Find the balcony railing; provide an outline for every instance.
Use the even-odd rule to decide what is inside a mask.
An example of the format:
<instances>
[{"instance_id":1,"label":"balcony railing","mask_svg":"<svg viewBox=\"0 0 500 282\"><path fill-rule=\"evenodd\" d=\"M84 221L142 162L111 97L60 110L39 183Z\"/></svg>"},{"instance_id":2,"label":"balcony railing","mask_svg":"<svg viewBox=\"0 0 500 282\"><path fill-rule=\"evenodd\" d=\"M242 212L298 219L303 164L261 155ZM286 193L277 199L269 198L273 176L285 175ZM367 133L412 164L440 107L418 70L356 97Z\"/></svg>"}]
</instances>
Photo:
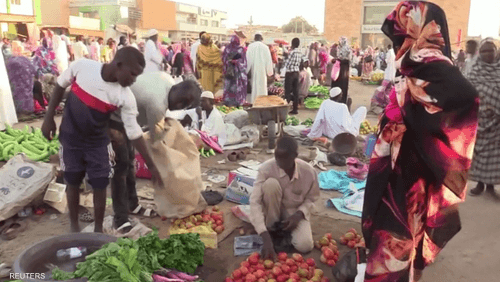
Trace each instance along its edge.
<instances>
[{"instance_id":1,"label":"balcony railing","mask_svg":"<svg viewBox=\"0 0 500 282\"><path fill-rule=\"evenodd\" d=\"M84 18L85 17L70 16L69 19L69 24L70 28L80 29L91 30L100 30L100 19Z\"/></svg>"},{"instance_id":2,"label":"balcony railing","mask_svg":"<svg viewBox=\"0 0 500 282\"><path fill-rule=\"evenodd\" d=\"M94 6L115 5L116 5L135 8L137 4L136 0L70 0L70 7Z\"/></svg>"}]
</instances>

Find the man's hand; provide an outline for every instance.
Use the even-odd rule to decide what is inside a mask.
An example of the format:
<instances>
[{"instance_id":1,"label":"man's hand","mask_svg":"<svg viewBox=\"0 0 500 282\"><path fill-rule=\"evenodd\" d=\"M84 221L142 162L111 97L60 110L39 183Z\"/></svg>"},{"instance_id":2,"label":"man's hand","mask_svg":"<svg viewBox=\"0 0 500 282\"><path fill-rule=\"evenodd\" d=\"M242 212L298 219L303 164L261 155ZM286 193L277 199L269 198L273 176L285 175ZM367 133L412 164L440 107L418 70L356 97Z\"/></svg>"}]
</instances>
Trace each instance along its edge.
<instances>
[{"instance_id":1,"label":"man's hand","mask_svg":"<svg viewBox=\"0 0 500 282\"><path fill-rule=\"evenodd\" d=\"M269 259L274 261L276 257L276 253L274 249L274 245L273 244L272 239L269 232L267 231L259 235L263 238L263 245L261 257L265 260L265 259Z\"/></svg>"},{"instance_id":2,"label":"man's hand","mask_svg":"<svg viewBox=\"0 0 500 282\"><path fill-rule=\"evenodd\" d=\"M283 230L288 231L292 231L296 229L300 221L305 219L304 213L302 211L298 211L291 216L284 222L284 226Z\"/></svg>"},{"instance_id":3,"label":"man's hand","mask_svg":"<svg viewBox=\"0 0 500 282\"><path fill-rule=\"evenodd\" d=\"M57 128L56 129L56 124L53 118L46 118L43 123L41 129L42 132L45 138L50 141L55 136Z\"/></svg>"}]
</instances>

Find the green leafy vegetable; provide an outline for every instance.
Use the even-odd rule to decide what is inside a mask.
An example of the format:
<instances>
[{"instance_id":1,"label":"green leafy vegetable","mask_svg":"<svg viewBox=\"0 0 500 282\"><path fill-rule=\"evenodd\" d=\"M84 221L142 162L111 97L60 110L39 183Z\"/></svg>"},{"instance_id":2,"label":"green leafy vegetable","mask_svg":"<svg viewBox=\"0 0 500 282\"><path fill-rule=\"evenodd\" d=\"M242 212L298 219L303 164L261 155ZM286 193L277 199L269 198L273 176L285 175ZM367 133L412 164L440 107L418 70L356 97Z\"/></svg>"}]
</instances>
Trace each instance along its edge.
<instances>
[{"instance_id":1,"label":"green leafy vegetable","mask_svg":"<svg viewBox=\"0 0 500 282\"><path fill-rule=\"evenodd\" d=\"M288 116L286 120L285 119L285 124L288 125L296 126L300 124L300 120L295 117L291 116Z\"/></svg>"},{"instance_id":2,"label":"green leafy vegetable","mask_svg":"<svg viewBox=\"0 0 500 282\"><path fill-rule=\"evenodd\" d=\"M152 282L152 273L163 267L177 270L183 272L193 273L199 265L203 264L203 259L205 247L198 234L181 234L171 235L170 238L161 240L156 229L152 233L135 241L130 239L120 238L115 242L106 244L99 250L86 257L85 261L77 265L77 270L73 273L67 273L57 268L52 271L53 279L58 280L65 280L77 278L86 277L89 282L107 281L140 282Z\"/></svg>"}]
</instances>

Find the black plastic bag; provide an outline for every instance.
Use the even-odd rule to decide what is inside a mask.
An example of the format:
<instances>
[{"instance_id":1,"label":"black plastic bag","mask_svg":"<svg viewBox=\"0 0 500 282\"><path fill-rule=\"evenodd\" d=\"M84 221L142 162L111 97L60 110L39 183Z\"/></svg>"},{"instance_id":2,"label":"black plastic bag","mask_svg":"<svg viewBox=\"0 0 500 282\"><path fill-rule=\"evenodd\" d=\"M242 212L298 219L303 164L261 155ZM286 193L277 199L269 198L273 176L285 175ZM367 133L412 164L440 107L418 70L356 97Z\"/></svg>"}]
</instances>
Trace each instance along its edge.
<instances>
[{"instance_id":1,"label":"black plastic bag","mask_svg":"<svg viewBox=\"0 0 500 282\"><path fill-rule=\"evenodd\" d=\"M336 153L331 153L327 155L328 162L329 161L332 165L339 166L346 166L346 157L340 154Z\"/></svg>"},{"instance_id":2,"label":"black plastic bag","mask_svg":"<svg viewBox=\"0 0 500 282\"><path fill-rule=\"evenodd\" d=\"M332 273L337 282L354 282L357 275L357 265L362 263L366 263L366 248L357 248L351 251L342 257L336 264L332 269Z\"/></svg>"},{"instance_id":3,"label":"black plastic bag","mask_svg":"<svg viewBox=\"0 0 500 282\"><path fill-rule=\"evenodd\" d=\"M295 250L292 243L292 239L291 232L289 231L285 231L283 230L284 224L283 222L276 222L273 227L269 229L269 232L273 242L274 248L276 253L283 252L292 252Z\"/></svg>"},{"instance_id":4,"label":"black plastic bag","mask_svg":"<svg viewBox=\"0 0 500 282\"><path fill-rule=\"evenodd\" d=\"M223 201L223 197L222 194L216 191L209 190L207 191L202 191L201 193L208 205L211 206L216 205Z\"/></svg>"}]
</instances>

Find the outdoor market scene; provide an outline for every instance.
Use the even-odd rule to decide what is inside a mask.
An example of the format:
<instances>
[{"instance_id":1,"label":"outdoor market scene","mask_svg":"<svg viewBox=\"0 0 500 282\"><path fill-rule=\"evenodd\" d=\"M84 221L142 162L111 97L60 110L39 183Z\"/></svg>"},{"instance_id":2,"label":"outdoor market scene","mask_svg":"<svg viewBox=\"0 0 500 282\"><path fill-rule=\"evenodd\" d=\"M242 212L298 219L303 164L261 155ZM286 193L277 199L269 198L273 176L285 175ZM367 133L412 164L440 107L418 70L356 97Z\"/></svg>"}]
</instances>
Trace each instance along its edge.
<instances>
[{"instance_id":1,"label":"outdoor market scene","mask_svg":"<svg viewBox=\"0 0 500 282\"><path fill-rule=\"evenodd\" d=\"M284 7L283 14L270 19L271 12L253 6L267 3L257 0L245 10L230 8L227 0L174 2L165 0L137 1L8 0L0 4L0 30L2 34L0 70L0 281L254 282L497 281L500 226L495 216L500 210L500 180L498 119L500 90L500 5L486 5L483 0L467 0L457 7L452 0L420 1L363 1L359 4L337 0L311 0L312 8ZM335 12L343 2L355 8L340 17ZM268 8L287 6L286 1L274 0ZM493 23L480 19L487 14L499 20Z\"/></svg>"}]
</instances>

